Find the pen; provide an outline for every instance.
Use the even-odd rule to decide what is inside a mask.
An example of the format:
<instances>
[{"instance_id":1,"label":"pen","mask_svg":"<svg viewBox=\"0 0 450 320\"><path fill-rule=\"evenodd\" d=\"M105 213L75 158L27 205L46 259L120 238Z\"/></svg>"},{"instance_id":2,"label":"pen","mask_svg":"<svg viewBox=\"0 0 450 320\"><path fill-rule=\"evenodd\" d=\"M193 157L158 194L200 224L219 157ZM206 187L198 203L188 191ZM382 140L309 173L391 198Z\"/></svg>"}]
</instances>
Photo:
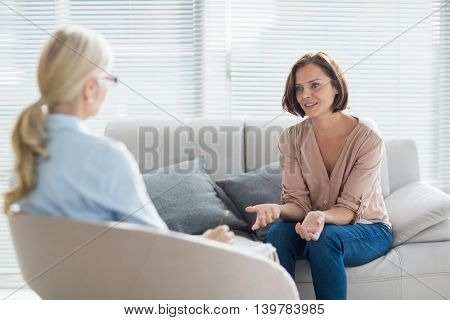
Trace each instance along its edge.
<instances>
[{"instance_id":1,"label":"pen","mask_svg":"<svg viewBox=\"0 0 450 320\"><path fill-rule=\"evenodd\" d=\"M229 211L227 210L225 210L223 216L220 221L219 225L225 224L224 223L228 217L229 215Z\"/></svg>"}]
</instances>

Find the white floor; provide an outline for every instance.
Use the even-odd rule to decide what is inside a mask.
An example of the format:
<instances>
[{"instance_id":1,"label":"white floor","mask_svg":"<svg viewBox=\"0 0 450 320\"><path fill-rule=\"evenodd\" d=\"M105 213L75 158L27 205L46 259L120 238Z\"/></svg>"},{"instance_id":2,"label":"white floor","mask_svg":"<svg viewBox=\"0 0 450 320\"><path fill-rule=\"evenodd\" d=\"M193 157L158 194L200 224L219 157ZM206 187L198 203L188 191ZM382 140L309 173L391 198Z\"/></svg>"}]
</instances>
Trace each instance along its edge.
<instances>
[{"instance_id":1,"label":"white floor","mask_svg":"<svg viewBox=\"0 0 450 320\"><path fill-rule=\"evenodd\" d=\"M33 300L40 299L39 297L33 290L29 289L22 289L14 293L14 289L0 289L0 300Z\"/></svg>"}]
</instances>

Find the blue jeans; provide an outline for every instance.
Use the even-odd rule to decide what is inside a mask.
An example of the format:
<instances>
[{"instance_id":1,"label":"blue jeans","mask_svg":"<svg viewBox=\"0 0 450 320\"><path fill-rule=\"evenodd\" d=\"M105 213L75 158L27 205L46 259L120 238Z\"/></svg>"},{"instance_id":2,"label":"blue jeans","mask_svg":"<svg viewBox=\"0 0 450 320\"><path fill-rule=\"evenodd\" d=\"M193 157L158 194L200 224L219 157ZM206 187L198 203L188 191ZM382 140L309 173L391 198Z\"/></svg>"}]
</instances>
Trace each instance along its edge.
<instances>
[{"instance_id":1,"label":"blue jeans","mask_svg":"<svg viewBox=\"0 0 450 320\"><path fill-rule=\"evenodd\" d=\"M383 223L367 224L339 225L326 224L318 241L304 241L295 231L295 222L287 222L279 221L271 226L263 241L270 243L276 248L281 264L295 280L295 268L296 260L307 259L310 264L316 299L347 299L347 280L345 267L353 267L365 264L383 255L390 250L393 239L391 228Z\"/></svg>"}]
</instances>

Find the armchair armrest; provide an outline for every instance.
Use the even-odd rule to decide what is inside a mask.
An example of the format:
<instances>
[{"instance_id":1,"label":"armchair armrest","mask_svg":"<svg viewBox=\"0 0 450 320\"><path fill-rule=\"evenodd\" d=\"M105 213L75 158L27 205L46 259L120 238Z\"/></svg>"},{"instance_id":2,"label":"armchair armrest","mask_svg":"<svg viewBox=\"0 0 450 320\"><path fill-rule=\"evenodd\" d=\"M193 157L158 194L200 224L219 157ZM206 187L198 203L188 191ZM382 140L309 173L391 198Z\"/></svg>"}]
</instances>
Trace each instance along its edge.
<instances>
[{"instance_id":1,"label":"armchair armrest","mask_svg":"<svg viewBox=\"0 0 450 320\"><path fill-rule=\"evenodd\" d=\"M298 299L298 292L292 278L280 265L262 256L241 251L230 245L173 232L163 232L137 225L124 223L86 222L28 214L18 214L9 218L12 236L22 274L31 287L44 299L233 299Z\"/></svg>"}]
</instances>

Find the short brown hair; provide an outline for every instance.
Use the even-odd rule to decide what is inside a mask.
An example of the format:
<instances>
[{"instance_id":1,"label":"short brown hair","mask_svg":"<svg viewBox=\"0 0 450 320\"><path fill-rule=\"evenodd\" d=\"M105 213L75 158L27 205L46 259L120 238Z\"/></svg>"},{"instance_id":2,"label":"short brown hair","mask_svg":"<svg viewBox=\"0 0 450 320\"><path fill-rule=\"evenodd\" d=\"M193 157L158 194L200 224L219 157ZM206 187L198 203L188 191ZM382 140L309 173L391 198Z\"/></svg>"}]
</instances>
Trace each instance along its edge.
<instances>
[{"instance_id":1,"label":"short brown hair","mask_svg":"<svg viewBox=\"0 0 450 320\"><path fill-rule=\"evenodd\" d=\"M286 81L285 90L282 101L283 110L284 110L294 115L304 117L305 113L296 98L295 77L297 70L309 64L314 64L321 68L331 80L331 83L338 92L331 107L333 113L336 112L341 111L347 108L348 100L348 86L343 73L337 63L331 56L324 52L319 52L315 53L308 53L303 56L293 65Z\"/></svg>"}]
</instances>

